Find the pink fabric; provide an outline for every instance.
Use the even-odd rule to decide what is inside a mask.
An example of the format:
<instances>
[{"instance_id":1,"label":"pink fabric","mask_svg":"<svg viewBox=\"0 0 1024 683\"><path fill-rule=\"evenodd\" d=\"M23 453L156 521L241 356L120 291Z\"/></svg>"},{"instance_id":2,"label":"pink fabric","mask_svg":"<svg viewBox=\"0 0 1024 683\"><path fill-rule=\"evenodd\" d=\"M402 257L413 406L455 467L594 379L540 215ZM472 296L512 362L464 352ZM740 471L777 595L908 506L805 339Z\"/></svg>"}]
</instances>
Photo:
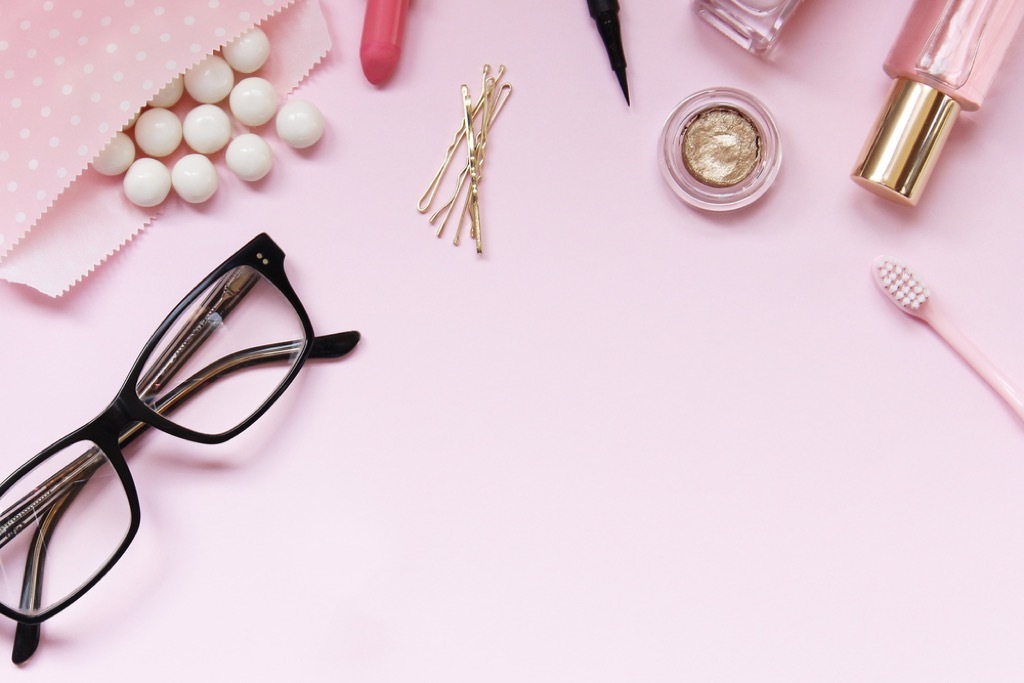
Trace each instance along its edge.
<instances>
[{"instance_id":1,"label":"pink fabric","mask_svg":"<svg viewBox=\"0 0 1024 683\"><path fill-rule=\"evenodd\" d=\"M0 181L0 255L6 255L36 225L112 136L167 82L244 31L291 4L294 0L50 0L0 6ZM151 220L155 213L125 207L113 183L93 178L88 184L102 186L109 200L105 210L101 204L81 209L89 217L74 216L77 206L61 206L62 212L84 230L99 230L96 240L78 238L91 252L85 261L80 253L64 253L37 264L27 279L15 263L16 277L7 272L2 277L28 283L52 295L61 293ZM279 59L278 71L287 71L287 82L277 86L290 91L317 61L304 53L298 66L294 57ZM111 219L110 212L130 217L130 227L120 223L99 226L97 219ZM41 268L58 270L56 277L44 276L42 284L31 281ZM69 196L88 197L90 189L84 185ZM315 1L298 3L314 7L319 17L319 5Z\"/></svg>"}]
</instances>

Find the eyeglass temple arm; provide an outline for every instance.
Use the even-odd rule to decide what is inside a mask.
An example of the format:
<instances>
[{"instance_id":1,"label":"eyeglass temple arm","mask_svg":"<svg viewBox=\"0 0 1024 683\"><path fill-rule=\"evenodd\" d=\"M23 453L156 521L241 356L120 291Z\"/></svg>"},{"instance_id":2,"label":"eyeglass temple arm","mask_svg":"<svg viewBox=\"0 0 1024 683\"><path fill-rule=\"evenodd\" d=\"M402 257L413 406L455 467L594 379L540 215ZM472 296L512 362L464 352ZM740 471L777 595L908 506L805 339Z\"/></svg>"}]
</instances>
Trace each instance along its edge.
<instances>
[{"instance_id":1,"label":"eyeglass temple arm","mask_svg":"<svg viewBox=\"0 0 1024 683\"><path fill-rule=\"evenodd\" d=\"M55 497L33 537L31 548L26 561L21 602L22 609L35 609L41 601L41 579L44 568L46 548L57 523L99 464L95 464L65 485L65 490ZM256 365L287 359L301 342L295 341L256 347L238 352L208 366L183 383L178 390L164 397L154 409L161 414L169 412L211 383L235 371ZM345 355L355 347L360 338L360 333L352 331L313 338L309 359L334 359ZM18 622L12 656L13 663L20 664L27 660L37 648L40 636L40 625ZM135 423L119 437L119 446L123 447L139 436L149 426L144 423ZM94 452L85 454L75 461L83 460L99 462ZM68 477L54 477L59 481Z\"/></svg>"},{"instance_id":2,"label":"eyeglass temple arm","mask_svg":"<svg viewBox=\"0 0 1024 683\"><path fill-rule=\"evenodd\" d=\"M152 409L162 415L169 413L200 391L214 382L234 372L247 368L279 361L286 360L302 346L299 340L257 346L230 354L207 366L180 383L175 389L159 399ZM354 349L360 338L360 332L352 331L317 337L312 340L308 359L332 359L342 357ZM145 423L135 423L119 436L119 445L123 447L132 441L148 427Z\"/></svg>"},{"instance_id":3,"label":"eyeglass temple arm","mask_svg":"<svg viewBox=\"0 0 1024 683\"><path fill-rule=\"evenodd\" d=\"M98 449L91 448L40 484L33 492L10 506L0 516L0 548L11 540L23 529L17 522L29 516L42 514L57 496L61 495L65 488L89 477L101 461ZM253 347L227 356L201 370L163 397L152 408L161 414L169 412L209 384L235 371L256 365L285 360L299 347L302 341L292 341ZM343 356L353 349L360 339L359 332L353 331L313 338L309 359L329 359ZM134 423L119 436L119 445L124 446L136 438L148 425L141 423Z\"/></svg>"},{"instance_id":4,"label":"eyeglass temple arm","mask_svg":"<svg viewBox=\"0 0 1024 683\"><path fill-rule=\"evenodd\" d=\"M46 553L50 539L56 526L73 501L84 487L86 480L82 480L73 485L46 511L34 533L26 560L20 604L22 609L30 610L38 607L42 598L42 575L45 568ZM41 625L18 622L16 628L12 651L12 662L19 665L28 660L38 647L41 633Z\"/></svg>"},{"instance_id":5,"label":"eyeglass temple arm","mask_svg":"<svg viewBox=\"0 0 1024 683\"><path fill-rule=\"evenodd\" d=\"M4 546L23 530L22 520L40 515L70 486L88 479L102 461L99 450L94 446L51 476L27 495L6 509L0 516L0 547ZM161 414L168 413L210 384L233 372L249 367L288 359L303 343L298 340L252 347L229 355L202 369L159 400L152 408ZM331 359L343 356L354 348L360 337L359 332L351 331L312 339L309 358ZM119 446L127 445L149 426L144 423L133 423L119 436Z\"/></svg>"}]
</instances>

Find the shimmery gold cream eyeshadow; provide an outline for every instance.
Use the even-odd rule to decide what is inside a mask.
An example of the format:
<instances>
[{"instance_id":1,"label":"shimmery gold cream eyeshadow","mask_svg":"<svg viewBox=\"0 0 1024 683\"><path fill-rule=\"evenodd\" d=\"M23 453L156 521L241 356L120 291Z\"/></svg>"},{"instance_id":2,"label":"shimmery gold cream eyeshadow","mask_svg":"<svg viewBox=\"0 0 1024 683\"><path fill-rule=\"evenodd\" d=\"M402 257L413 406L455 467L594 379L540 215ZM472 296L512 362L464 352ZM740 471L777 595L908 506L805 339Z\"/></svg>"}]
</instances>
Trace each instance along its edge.
<instances>
[{"instance_id":1,"label":"shimmery gold cream eyeshadow","mask_svg":"<svg viewBox=\"0 0 1024 683\"><path fill-rule=\"evenodd\" d=\"M696 93L679 104L669 117L662 132L659 162L666 181L679 197L693 206L710 211L733 210L747 205L762 196L776 176L781 160L781 151L777 129L771 116L760 102L747 93L727 88L717 88Z\"/></svg>"},{"instance_id":2,"label":"shimmery gold cream eyeshadow","mask_svg":"<svg viewBox=\"0 0 1024 683\"><path fill-rule=\"evenodd\" d=\"M689 172L701 182L714 187L729 187L741 182L752 174L760 158L760 137L756 127L745 115L735 109L722 107L705 110L692 119L682 133L681 148L682 160Z\"/></svg>"}]
</instances>

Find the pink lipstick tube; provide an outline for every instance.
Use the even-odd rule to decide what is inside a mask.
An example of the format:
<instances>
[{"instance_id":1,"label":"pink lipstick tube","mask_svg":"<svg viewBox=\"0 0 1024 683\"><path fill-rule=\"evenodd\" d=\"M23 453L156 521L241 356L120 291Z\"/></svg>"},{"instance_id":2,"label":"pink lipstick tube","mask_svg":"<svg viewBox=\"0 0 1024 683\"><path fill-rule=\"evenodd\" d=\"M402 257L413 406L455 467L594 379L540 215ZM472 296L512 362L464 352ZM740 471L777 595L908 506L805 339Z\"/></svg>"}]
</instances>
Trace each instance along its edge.
<instances>
[{"instance_id":1,"label":"pink lipstick tube","mask_svg":"<svg viewBox=\"0 0 1024 683\"><path fill-rule=\"evenodd\" d=\"M885 72L895 80L887 103L862 151L852 174L854 181L875 193L902 204L915 206L961 110L973 111L980 107L1024 14L1024 0L916 0L884 64Z\"/></svg>"},{"instance_id":2,"label":"pink lipstick tube","mask_svg":"<svg viewBox=\"0 0 1024 683\"><path fill-rule=\"evenodd\" d=\"M402 49L405 21L409 0L367 0L360 50L360 57L363 70L368 81L374 85L380 85L390 79L398 64Z\"/></svg>"}]
</instances>

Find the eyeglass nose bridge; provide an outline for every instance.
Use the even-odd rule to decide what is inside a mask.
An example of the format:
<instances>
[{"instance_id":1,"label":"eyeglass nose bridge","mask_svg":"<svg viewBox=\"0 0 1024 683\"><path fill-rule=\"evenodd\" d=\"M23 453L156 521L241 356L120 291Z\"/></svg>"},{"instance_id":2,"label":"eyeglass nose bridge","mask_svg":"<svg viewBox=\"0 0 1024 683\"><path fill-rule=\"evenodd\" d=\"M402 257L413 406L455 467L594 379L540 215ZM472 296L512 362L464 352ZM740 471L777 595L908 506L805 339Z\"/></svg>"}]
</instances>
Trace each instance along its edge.
<instances>
[{"instance_id":1,"label":"eyeglass nose bridge","mask_svg":"<svg viewBox=\"0 0 1024 683\"><path fill-rule=\"evenodd\" d=\"M98 436L109 434L112 440L102 439L109 442L101 444L105 449L109 446L118 444L121 435L135 423L144 419L123 395L119 395L98 415L83 429Z\"/></svg>"}]
</instances>

